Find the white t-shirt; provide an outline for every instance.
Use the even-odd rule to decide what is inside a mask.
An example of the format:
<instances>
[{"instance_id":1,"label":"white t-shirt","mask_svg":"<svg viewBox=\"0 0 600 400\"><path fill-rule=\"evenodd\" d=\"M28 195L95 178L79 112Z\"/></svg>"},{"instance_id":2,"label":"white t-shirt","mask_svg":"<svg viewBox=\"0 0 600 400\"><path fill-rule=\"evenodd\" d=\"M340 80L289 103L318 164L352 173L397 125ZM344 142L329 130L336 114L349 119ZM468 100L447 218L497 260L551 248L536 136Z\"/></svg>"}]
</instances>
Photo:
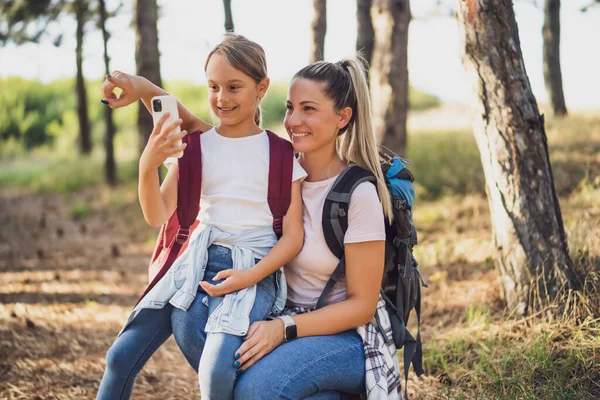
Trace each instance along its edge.
<instances>
[{"instance_id":1,"label":"white t-shirt","mask_svg":"<svg viewBox=\"0 0 600 400\"><path fill-rule=\"evenodd\" d=\"M288 285L288 306L314 307L324 288L339 261L329 249L325 240L322 225L322 216L325 199L337 176L326 180L315 182L302 181L303 217L304 232L305 238L304 245L299 254L286 265L285 272ZM344 243L350 243L385 240L385 228L383 210L375 186L369 182L363 182L357 186L351 197L348 212L348 227L344 239ZM334 287L327 298L325 304L338 302L346 298L346 288L345 279L343 278Z\"/></svg>"},{"instance_id":2,"label":"white t-shirt","mask_svg":"<svg viewBox=\"0 0 600 400\"><path fill-rule=\"evenodd\" d=\"M249 229L272 224L273 218L267 201L269 168L269 140L266 131L250 136L239 138L230 138L222 136L214 128L200 135L202 152L202 183L199 218L202 226L211 225L227 232L236 233ZM292 181L303 179L307 174L294 158ZM173 157L165 160L165 165L177 163L177 158Z\"/></svg>"}]
</instances>

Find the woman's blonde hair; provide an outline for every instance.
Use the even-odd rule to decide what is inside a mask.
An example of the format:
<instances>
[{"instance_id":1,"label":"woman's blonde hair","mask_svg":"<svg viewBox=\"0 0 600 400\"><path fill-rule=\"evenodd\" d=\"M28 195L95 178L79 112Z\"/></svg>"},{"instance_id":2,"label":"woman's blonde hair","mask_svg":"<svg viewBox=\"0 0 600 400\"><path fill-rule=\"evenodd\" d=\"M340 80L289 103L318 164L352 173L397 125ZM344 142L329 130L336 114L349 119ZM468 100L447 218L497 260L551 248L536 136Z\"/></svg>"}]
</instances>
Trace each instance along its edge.
<instances>
[{"instance_id":1,"label":"woman's blonde hair","mask_svg":"<svg viewBox=\"0 0 600 400\"><path fill-rule=\"evenodd\" d=\"M336 143L336 149L343 162L357 165L373 173L376 177L378 194L383 207L384 213L390 221L392 217L392 205L379 160L378 145L374 130L370 96L364 66L367 62L358 54L356 59L344 59L335 63L324 61L315 62L303 68L295 74L294 78L302 78L325 83L323 91L326 96L334 101L334 111L338 112L347 107L352 108L352 117L346 126L339 131Z\"/></svg>"},{"instance_id":2,"label":"woman's blonde hair","mask_svg":"<svg viewBox=\"0 0 600 400\"><path fill-rule=\"evenodd\" d=\"M236 69L253 79L257 84L267 77L267 66L265 53L263 48L257 43L248 39L241 35L233 33L225 33L222 41L213 48L207 57L205 64L205 71L206 71L209 61L213 54L217 53L221 55ZM260 101L255 112L254 121L260 127L261 117Z\"/></svg>"}]
</instances>

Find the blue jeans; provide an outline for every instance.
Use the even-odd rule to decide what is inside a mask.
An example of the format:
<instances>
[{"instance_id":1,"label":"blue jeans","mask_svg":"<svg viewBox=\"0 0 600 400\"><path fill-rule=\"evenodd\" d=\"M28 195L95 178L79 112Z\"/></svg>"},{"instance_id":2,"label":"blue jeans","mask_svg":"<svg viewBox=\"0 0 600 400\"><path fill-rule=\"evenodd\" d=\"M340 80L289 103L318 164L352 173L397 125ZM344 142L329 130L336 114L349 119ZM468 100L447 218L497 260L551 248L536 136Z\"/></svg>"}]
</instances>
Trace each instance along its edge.
<instances>
[{"instance_id":1,"label":"blue jeans","mask_svg":"<svg viewBox=\"0 0 600 400\"><path fill-rule=\"evenodd\" d=\"M236 373L234 353L242 344L242 337L220 333L205 333L205 327L209 316L222 300L222 296L214 298L207 294L200 288L187 313L168 304L161 309L143 309L120 336L115 341L106 354L106 369L99 388L97 399L130 399L135 378L148 360L165 341L173 334L178 345L189 363L198 373L200 389L203 398L212 399L232 399ZM264 320L269 314L274 304L276 291L274 274L259 282L257 287L256 299L250 314L250 322ZM221 246L213 245L208 250L208 262L203 280L214 283L213 278L218 272L232 267L231 250Z\"/></svg>"},{"instance_id":2,"label":"blue jeans","mask_svg":"<svg viewBox=\"0 0 600 400\"><path fill-rule=\"evenodd\" d=\"M306 337L282 344L239 376L233 397L240 400L261 399L309 399L313 400L342 399L342 392L350 394L361 394L365 388L365 359L362 339L354 329L334 335Z\"/></svg>"}]
</instances>

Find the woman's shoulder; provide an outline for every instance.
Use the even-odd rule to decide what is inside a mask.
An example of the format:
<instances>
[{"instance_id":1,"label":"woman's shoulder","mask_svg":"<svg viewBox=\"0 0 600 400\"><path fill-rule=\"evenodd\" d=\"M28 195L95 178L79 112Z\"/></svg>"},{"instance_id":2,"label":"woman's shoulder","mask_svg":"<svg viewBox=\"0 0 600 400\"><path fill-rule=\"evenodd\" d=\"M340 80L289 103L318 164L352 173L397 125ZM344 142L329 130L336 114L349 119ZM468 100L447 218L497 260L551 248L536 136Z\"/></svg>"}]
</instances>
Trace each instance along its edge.
<instances>
[{"instance_id":1,"label":"woman's shoulder","mask_svg":"<svg viewBox=\"0 0 600 400\"><path fill-rule=\"evenodd\" d=\"M350 207L366 207L370 208L377 207L381 208L381 203L377 191L376 187L371 181L366 181L361 183L355 188L350 200Z\"/></svg>"}]
</instances>

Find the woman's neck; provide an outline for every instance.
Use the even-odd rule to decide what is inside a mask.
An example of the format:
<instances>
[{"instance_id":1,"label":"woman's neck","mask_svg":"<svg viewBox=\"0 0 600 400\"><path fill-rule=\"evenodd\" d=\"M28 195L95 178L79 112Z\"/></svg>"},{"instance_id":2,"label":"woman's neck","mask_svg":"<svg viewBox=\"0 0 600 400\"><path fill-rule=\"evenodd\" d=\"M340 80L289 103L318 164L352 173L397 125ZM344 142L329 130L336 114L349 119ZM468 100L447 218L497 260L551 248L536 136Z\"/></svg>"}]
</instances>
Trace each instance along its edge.
<instances>
[{"instance_id":1,"label":"woman's neck","mask_svg":"<svg viewBox=\"0 0 600 400\"><path fill-rule=\"evenodd\" d=\"M326 180L337 175L343 171L347 166L340 158L335 151L331 152L330 151L324 152L301 153L299 159L300 164L307 173L306 182L314 182Z\"/></svg>"},{"instance_id":2,"label":"woman's neck","mask_svg":"<svg viewBox=\"0 0 600 400\"><path fill-rule=\"evenodd\" d=\"M254 121L248 122L241 122L237 124L233 125L227 125L221 124L216 126L216 131L222 136L230 138L240 138L255 135L260 133L263 131Z\"/></svg>"}]
</instances>

